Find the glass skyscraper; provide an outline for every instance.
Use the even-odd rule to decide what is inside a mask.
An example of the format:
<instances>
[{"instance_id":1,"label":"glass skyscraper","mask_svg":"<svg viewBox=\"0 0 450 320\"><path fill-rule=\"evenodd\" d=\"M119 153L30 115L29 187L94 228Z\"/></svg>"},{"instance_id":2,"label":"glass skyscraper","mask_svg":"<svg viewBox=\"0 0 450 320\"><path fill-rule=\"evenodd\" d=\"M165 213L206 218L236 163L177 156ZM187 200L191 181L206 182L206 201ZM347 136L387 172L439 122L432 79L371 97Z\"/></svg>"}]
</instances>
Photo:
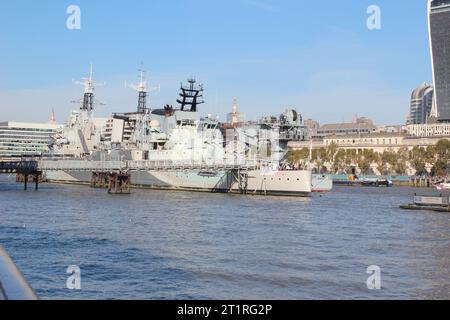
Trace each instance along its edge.
<instances>
[{"instance_id":1,"label":"glass skyscraper","mask_svg":"<svg viewBox=\"0 0 450 320\"><path fill-rule=\"evenodd\" d=\"M426 124L431 114L433 105L434 93L433 86L428 84L424 83L412 92L411 99L410 112L407 121L407 125Z\"/></svg>"},{"instance_id":2,"label":"glass skyscraper","mask_svg":"<svg viewBox=\"0 0 450 320\"><path fill-rule=\"evenodd\" d=\"M430 41L433 69L433 78L435 90L435 106L437 110L438 121L443 122L450 122L450 0L429 0L428 8Z\"/></svg>"}]
</instances>

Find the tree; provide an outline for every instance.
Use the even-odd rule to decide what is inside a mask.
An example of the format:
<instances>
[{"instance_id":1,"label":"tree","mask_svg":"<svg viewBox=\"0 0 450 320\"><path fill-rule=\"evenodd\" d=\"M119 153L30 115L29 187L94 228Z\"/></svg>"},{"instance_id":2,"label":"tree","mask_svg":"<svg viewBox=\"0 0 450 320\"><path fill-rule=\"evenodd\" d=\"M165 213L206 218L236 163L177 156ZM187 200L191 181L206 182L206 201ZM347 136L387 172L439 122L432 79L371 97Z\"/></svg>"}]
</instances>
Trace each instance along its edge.
<instances>
[{"instance_id":1,"label":"tree","mask_svg":"<svg viewBox=\"0 0 450 320\"><path fill-rule=\"evenodd\" d=\"M318 151L318 158L323 161L329 161L328 154L329 156L327 149L326 149L322 147Z\"/></svg>"},{"instance_id":2,"label":"tree","mask_svg":"<svg viewBox=\"0 0 450 320\"><path fill-rule=\"evenodd\" d=\"M344 172L346 168L346 153L344 149L339 149L336 154L334 158L334 161L332 165L333 169L335 173Z\"/></svg>"},{"instance_id":3,"label":"tree","mask_svg":"<svg viewBox=\"0 0 450 320\"><path fill-rule=\"evenodd\" d=\"M445 160L449 160L450 156L450 141L446 139L441 139L443 140L439 140L434 149L436 154L439 158L440 159Z\"/></svg>"},{"instance_id":4,"label":"tree","mask_svg":"<svg viewBox=\"0 0 450 320\"><path fill-rule=\"evenodd\" d=\"M400 161L405 162L409 160L409 153L408 148L404 147L401 147L397 152L397 160Z\"/></svg>"},{"instance_id":5,"label":"tree","mask_svg":"<svg viewBox=\"0 0 450 320\"><path fill-rule=\"evenodd\" d=\"M307 148L300 149L302 150L289 151L288 156L288 162L292 164L298 164L305 163L309 158L309 149Z\"/></svg>"},{"instance_id":6,"label":"tree","mask_svg":"<svg viewBox=\"0 0 450 320\"><path fill-rule=\"evenodd\" d=\"M387 149L389 150L385 150L381 155L381 160L382 164L388 164L392 166L396 164L397 162L397 155L393 150Z\"/></svg>"},{"instance_id":7,"label":"tree","mask_svg":"<svg viewBox=\"0 0 450 320\"><path fill-rule=\"evenodd\" d=\"M317 171L323 171L325 166L330 163L333 173L350 173L350 169L358 167L364 175L372 172L372 166L376 164L379 172L383 175L398 174L406 174L410 168L414 169L416 175L428 175L427 167L432 167L432 174L442 176L446 175L449 168L450 158L450 140L446 139L442 139L435 145L424 147L415 147L410 151L405 146L395 151L389 148L380 154L371 149L356 150L354 149L340 149L336 143L332 143L325 148L315 149L312 153L312 161ZM309 157L309 148L304 149L289 153L288 159L292 163L297 163L303 161Z\"/></svg>"},{"instance_id":8,"label":"tree","mask_svg":"<svg viewBox=\"0 0 450 320\"><path fill-rule=\"evenodd\" d=\"M372 165L372 163L376 163L379 161L380 155L377 153L372 149L365 149L363 152L363 154L364 158L368 160Z\"/></svg>"},{"instance_id":9,"label":"tree","mask_svg":"<svg viewBox=\"0 0 450 320\"><path fill-rule=\"evenodd\" d=\"M405 174L407 170L406 163L407 162L399 161L398 161L393 168L394 168L395 172L397 175L401 175Z\"/></svg>"},{"instance_id":10,"label":"tree","mask_svg":"<svg viewBox=\"0 0 450 320\"><path fill-rule=\"evenodd\" d=\"M358 162L358 166L362 173L363 174L370 174L371 172L370 173L371 166L371 162L363 157L361 157L361 158Z\"/></svg>"},{"instance_id":11,"label":"tree","mask_svg":"<svg viewBox=\"0 0 450 320\"><path fill-rule=\"evenodd\" d=\"M373 173L371 169L372 169L372 165L373 163L377 163L379 160L379 155L372 149L363 149L357 156L357 163L359 168L363 174L369 174Z\"/></svg>"},{"instance_id":12,"label":"tree","mask_svg":"<svg viewBox=\"0 0 450 320\"><path fill-rule=\"evenodd\" d=\"M410 151L409 156L409 161L411 165L416 172L415 174L419 176L423 176L428 174L426 167L427 161L427 157L430 158L427 155L427 150L424 148L419 147L415 147Z\"/></svg>"},{"instance_id":13,"label":"tree","mask_svg":"<svg viewBox=\"0 0 450 320\"><path fill-rule=\"evenodd\" d=\"M436 151L435 146L427 146L426 149L426 151L424 155L424 159L426 162L430 164L434 164L436 160Z\"/></svg>"},{"instance_id":14,"label":"tree","mask_svg":"<svg viewBox=\"0 0 450 320\"><path fill-rule=\"evenodd\" d=\"M357 154L356 150L352 149L347 149L346 152L346 160L345 162L347 166L350 166L355 164L357 160Z\"/></svg>"},{"instance_id":15,"label":"tree","mask_svg":"<svg viewBox=\"0 0 450 320\"><path fill-rule=\"evenodd\" d=\"M338 152L339 147L337 143L333 142L328 146L327 151L327 157L326 161L333 163L337 152Z\"/></svg>"},{"instance_id":16,"label":"tree","mask_svg":"<svg viewBox=\"0 0 450 320\"><path fill-rule=\"evenodd\" d=\"M436 175L440 176L444 176L447 175L448 165L448 164L450 160L450 141L446 139L441 139L443 140L438 141L434 149L435 149L435 156L436 160L435 165L435 171Z\"/></svg>"},{"instance_id":17,"label":"tree","mask_svg":"<svg viewBox=\"0 0 450 320\"><path fill-rule=\"evenodd\" d=\"M447 174L447 161L443 160L438 160L433 167L433 170L432 170L435 176L446 176Z\"/></svg>"}]
</instances>

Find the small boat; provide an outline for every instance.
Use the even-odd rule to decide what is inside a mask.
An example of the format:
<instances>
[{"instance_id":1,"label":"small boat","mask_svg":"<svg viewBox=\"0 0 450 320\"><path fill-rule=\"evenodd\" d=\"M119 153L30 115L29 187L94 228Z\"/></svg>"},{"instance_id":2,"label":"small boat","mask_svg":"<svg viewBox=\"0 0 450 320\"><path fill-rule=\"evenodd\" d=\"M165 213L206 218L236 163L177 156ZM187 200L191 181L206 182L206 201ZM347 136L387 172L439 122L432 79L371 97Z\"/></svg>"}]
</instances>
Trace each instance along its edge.
<instances>
[{"instance_id":1,"label":"small boat","mask_svg":"<svg viewBox=\"0 0 450 320\"><path fill-rule=\"evenodd\" d=\"M394 183L390 180L385 178L367 178L361 179L355 175L351 175L346 179L338 179L334 180L334 185L349 186L371 187L393 187Z\"/></svg>"},{"instance_id":2,"label":"small boat","mask_svg":"<svg viewBox=\"0 0 450 320\"><path fill-rule=\"evenodd\" d=\"M361 185L365 187L393 187L393 182L387 179L365 179L360 181Z\"/></svg>"},{"instance_id":3,"label":"small boat","mask_svg":"<svg viewBox=\"0 0 450 320\"><path fill-rule=\"evenodd\" d=\"M436 185L435 184L436 189L440 191L445 190L450 190L450 183L441 183Z\"/></svg>"}]
</instances>

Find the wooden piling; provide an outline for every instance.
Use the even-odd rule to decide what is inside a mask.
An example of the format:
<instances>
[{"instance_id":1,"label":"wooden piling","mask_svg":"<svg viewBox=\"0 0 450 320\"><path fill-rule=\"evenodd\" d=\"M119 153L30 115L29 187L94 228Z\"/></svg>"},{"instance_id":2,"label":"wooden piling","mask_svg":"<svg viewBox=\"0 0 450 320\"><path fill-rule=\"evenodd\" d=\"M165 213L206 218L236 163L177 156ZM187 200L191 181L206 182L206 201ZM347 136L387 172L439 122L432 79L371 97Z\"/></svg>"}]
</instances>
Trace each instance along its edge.
<instances>
[{"instance_id":1,"label":"wooden piling","mask_svg":"<svg viewBox=\"0 0 450 320\"><path fill-rule=\"evenodd\" d=\"M126 172L113 172L109 174L109 182L108 193L111 194L130 194L131 192L131 174L130 174Z\"/></svg>"},{"instance_id":2,"label":"wooden piling","mask_svg":"<svg viewBox=\"0 0 450 320\"><path fill-rule=\"evenodd\" d=\"M98 172L92 172L91 181L91 187L94 188L105 188L107 187L109 183L109 179L108 177L109 173L108 172L100 171Z\"/></svg>"},{"instance_id":3,"label":"wooden piling","mask_svg":"<svg viewBox=\"0 0 450 320\"><path fill-rule=\"evenodd\" d=\"M131 174L127 172L111 172L100 171L96 172L92 172L91 181L91 188L107 188L109 194L131 194Z\"/></svg>"},{"instance_id":4,"label":"wooden piling","mask_svg":"<svg viewBox=\"0 0 450 320\"><path fill-rule=\"evenodd\" d=\"M41 179L41 174L39 173L35 173L34 177L35 181L35 190L38 190L39 188L39 183Z\"/></svg>"}]
</instances>

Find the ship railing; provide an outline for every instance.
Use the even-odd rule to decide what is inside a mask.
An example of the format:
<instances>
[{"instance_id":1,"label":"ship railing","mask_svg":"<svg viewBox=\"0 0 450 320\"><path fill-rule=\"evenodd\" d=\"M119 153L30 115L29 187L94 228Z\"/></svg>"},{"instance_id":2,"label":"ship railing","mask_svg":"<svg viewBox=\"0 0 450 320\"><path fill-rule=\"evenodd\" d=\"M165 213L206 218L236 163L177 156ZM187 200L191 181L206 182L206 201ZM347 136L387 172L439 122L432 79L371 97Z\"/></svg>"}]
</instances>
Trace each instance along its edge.
<instances>
[{"instance_id":1,"label":"ship railing","mask_svg":"<svg viewBox=\"0 0 450 320\"><path fill-rule=\"evenodd\" d=\"M24 277L5 250L0 246L0 300L36 300L38 299L35 293Z\"/></svg>"},{"instance_id":2,"label":"ship railing","mask_svg":"<svg viewBox=\"0 0 450 320\"><path fill-rule=\"evenodd\" d=\"M243 162L221 161L158 161L127 161L127 168L130 170L139 170L181 170L198 169L202 170L223 169L246 168L256 168L256 163L245 161Z\"/></svg>"},{"instance_id":3,"label":"ship railing","mask_svg":"<svg viewBox=\"0 0 450 320\"><path fill-rule=\"evenodd\" d=\"M248 170L260 168L259 167L260 162L253 160L229 160L225 159L220 161L155 161L151 160L143 161L99 161L77 160L56 160L52 161L48 160L44 160L38 161L38 168L42 171L58 171L71 170L94 171L134 171L157 170L185 170L194 169L207 170L222 169L226 170L235 169L244 169Z\"/></svg>"},{"instance_id":4,"label":"ship railing","mask_svg":"<svg viewBox=\"0 0 450 320\"><path fill-rule=\"evenodd\" d=\"M43 160L38 162L38 166L40 170L45 171L52 171L71 170L102 171L106 171L125 170L126 166L125 162L121 161L99 161L77 160L65 160L53 161Z\"/></svg>"}]
</instances>

